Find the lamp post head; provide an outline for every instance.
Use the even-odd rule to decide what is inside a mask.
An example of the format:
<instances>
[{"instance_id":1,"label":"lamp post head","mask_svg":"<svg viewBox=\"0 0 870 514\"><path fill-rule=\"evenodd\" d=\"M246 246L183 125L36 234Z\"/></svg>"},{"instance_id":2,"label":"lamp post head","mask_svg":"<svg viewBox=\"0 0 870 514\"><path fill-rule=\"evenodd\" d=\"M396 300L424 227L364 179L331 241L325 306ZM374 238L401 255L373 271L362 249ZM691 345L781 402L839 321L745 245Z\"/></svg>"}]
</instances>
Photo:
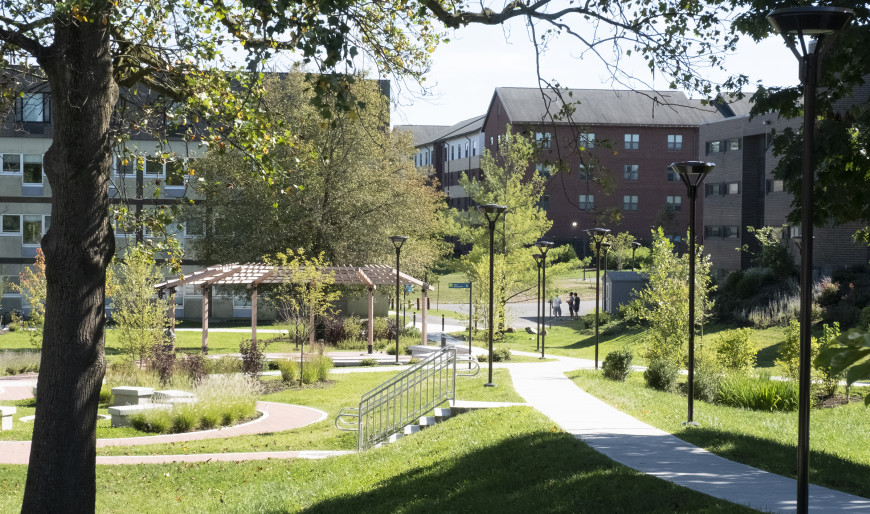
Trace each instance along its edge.
<instances>
[{"instance_id":1,"label":"lamp post head","mask_svg":"<svg viewBox=\"0 0 870 514\"><path fill-rule=\"evenodd\" d=\"M634 241L632 244L634 248L638 248L642 246L640 242Z\"/></svg>"},{"instance_id":2,"label":"lamp post head","mask_svg":"<svg viewBox=\"0 0 870 514\"><path fill-rule=\"evenodd\" d=\"M707 162L697 161L674 162L669 166L673 171L679 175L688 188L696 187L702 183L706 175L713 171L715 164Z\"/></svg>"},{"instance_id":3,"label":"lamp post head","mask_svg":"<svg viewBox=\"0 0 870 514\"><path fill-rule=\"evenodd\" d=\"M507 206L496 204L486 204L478 207L479 211L484 214L488 221L492 223L498 220L500 216L508 210Z\"/></svg>"},{"instance_id":4,"label":"lamp post head","mask_svg":"<svg viewBox=\"0 0 870 514\"><path fill-rule=\"evenodd\" d=\"M598 244L599 244L603 241L604 237L610 233L610 229L599 228L586 229L587 234Z\"/></svg>"},{"instance_id":5,"label":"lamp post head","mask_svg":"<svg viewBox=\"0 0 870 514\"><path fill-rule=\"evenodd\" d=\"M830 39L825 36L832 36L846 27L851 21L854 16L854 11L847 8L824 6L800 6L776 9L768 14L767 19L772 28L778 33L782 35L788 47L800 61L813 53L819 55L825 52L830 43ZM805 41L805 36L815 38L809 42ZM800 44L799 51L796 43L796 39Z\"/></svg>"},{"instance_id":6,"label":"lamp post head","mask_svg":"<svg viewBox=\"0 0 870 514\"><path fill-rule=\"evenodd\" d=\"M390 236L389 238L397 250L401 248L408 238L408 236L394 235L396 236Z\"/></svg>"},{"instance_id":7,"label":"lamp post head","mask_svg":"<svg viewBox=\"0 0 870 514\"><path fill-rule=\"evenodd\" d=\"M555 244L552 242L543 240L539 240L534 245L540 250L542 257L545 257L548 251Z\"/></svg>"},{"instance_id":8,"label":"lamp post head","mask_svg":"<svg viewBox=\"0 0 870 514\"><path fill-rule=\"evenodd\" d=\"M607 250L611 248L612 244L608 241L605 241L601 243L601 246L604 250L606 254Z\"/></svg>"},{"instance_id":9,"label":"lamp post head","mask_svg":"<svg viewBox=\"0 0 870 514\"><path fill-rule=\"evenodd\" d=\"M538 267L540 267L545 256L542 254L533 254L532 256L535 260Z\"/></svg>"}]
</instances>

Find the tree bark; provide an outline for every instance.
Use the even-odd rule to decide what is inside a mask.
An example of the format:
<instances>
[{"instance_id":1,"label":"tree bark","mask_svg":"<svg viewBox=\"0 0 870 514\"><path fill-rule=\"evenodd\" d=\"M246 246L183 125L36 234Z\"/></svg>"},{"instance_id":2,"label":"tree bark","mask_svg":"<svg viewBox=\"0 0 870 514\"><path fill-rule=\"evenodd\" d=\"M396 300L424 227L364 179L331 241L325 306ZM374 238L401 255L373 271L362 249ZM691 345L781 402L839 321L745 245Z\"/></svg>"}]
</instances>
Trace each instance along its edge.
<instances>
[{"instance_id":1,"label":"tree bark","mask_svg":"<svg viewBox=\"0 0 870 514\"><path fill-rule=\"evenodd\" d=\"M52 223L41 243L46 259L47 299L41 366L38 384L36 416L22 512L93 512L95 505L95 435L99 393L105 369L105 288L106 268L114 252L114 240L109 221L108 181L111 168L111 115L118 96L118 87L114 80L108 26L101 22L101 13L88 12L88 20L58 19L55 23L55 39L47 51L37 57L51 88L54 129L54 139L44 159L44 168L52 189Z\"/></svg>"}]
</instances>

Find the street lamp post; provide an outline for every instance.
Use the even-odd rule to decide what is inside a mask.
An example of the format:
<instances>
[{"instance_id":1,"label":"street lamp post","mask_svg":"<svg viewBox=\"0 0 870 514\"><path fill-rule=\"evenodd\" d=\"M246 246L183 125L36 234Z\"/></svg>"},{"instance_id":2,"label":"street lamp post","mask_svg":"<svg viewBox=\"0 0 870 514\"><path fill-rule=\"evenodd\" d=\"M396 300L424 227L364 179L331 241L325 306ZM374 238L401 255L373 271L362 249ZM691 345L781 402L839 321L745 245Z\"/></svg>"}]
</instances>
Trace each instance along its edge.
<instances>
[{"instance_id":1,"label":"street lamp post","mask_svg":"<svg viewBox=\"0 0 870 514\"><path fill-rule=\"evenodd\" d=\"M604 251L604 268L603 279L602 304L604 312L608 312L607 289L607 285L606 281L608 268L607 254L610 249L612 245L610 242L605 240L600 244Z\"/></svg>"},{"instance_id":2,"label":"street lamp post","mask_svg":"<svg viewBox=\"0 0 870 514\"><path fill-rule=\"evenodd\" d=\"M804 106L801 199L801 234L803 245L801 252L800 287L800 343L797 483L797 511L802 514L808 512L808 476L810 401L810 386L812 279L813 215L814 138L816 111L816 92L820 62L830 47L835 35L849 24L854 15L852 9L822 6L805 6L776 9L766 17L771 26L784 37L787 46L800 62L800 79L804 87ZM805 36L815 39L809 42L805 41Z\"/></svg>"},{"instance_id":3,"label":"street lamp post","mask_svg":"<svg viewBox=\"0 0 870 514\"><path fill-rule=\"evenodd\" d=\"M396 235L389 238L395 247L396 253L396 300L395 304L396 310L396 363L399 364L399 343L401 330L400 319L400 310L399 306L400 298L400 277L399 273L400 257L400 251L403 245L407 240L409 236L402 236Z\"/></svg>"},{"instance_id":4,"label":"street lamp post","mask_svg":"<svg viewBox=\"0 0 870 514\"><path fill-rule=\"evenodd\" d=\"M540 240L534 243L541 253L541 260L540 258L542 272L541 287L541 292L542 298L546 298L546 256L548 251L554 244L553 242ZM541 359L544 359L545 345L545 335L546 330L545 323L546 312L544 307L542 305L542 311L544 311L544 316L541 322L541 335L540 339L541 343Z\"/></svg>"},{"instance_id":5,"label":"street lamp post","mask_svg":"<svg viewBox=\"0 0 870 514\"><path fill-rule=\"evenodd\" d=\"M536 316L537 323L536 328L536 350L540 350L541 324L541 314L542 310L541 305L542 301L541 290L541 268L544 255L542 254L534 254L533 257L535 259L538 273L537 278L537 293Z\"/></svg>"},{"instance_id":6,"label":"street lamp post","mask_svg":"<svg viewBox=\"0 0 870 514\"><path fill-rule=\"evenodd\" d=\"M596 251L596 285L595 308L595 369L598 369L599 353L599 316L600 266L601 262L600 257L601 244L606 236L610 231L609 229L599 228L587 229L587 233L594 242Z\"/></svg>"},{"instance_id":7,"label":"street lamp post","mask_svg":"<svg viewBox=\"0 0 870 514\"><path fill-rule=\"evenodd\" d=\"M640 247L642 243L635 241L633 242L632 243L632 270L633 272L636 268L636 262L635 253L636 249Z\"/></svg>"},{"instance_id":8,"label":"street lamp post","mask_svg":"<svg viewBox=\"0 0 870 514\"><path fill-rule=\"evenodd\" d=\"M695 242L696 204L698 188L706 176L715 168L715 164L697 161L671 163L672 170L679 175L686 186L690 202L689 247L689 311L688 315L689 327L688 358L688 409L687 420L683 425L699 426L693 419L694 380L694 345L695 323L695 267L696 257Z\"/></svg>"},{"instance_id":9,"label":"street lamp post","mask_svg":"<svg viewBox=\"0 0 870 514\"><path fill-rule=\"evenodd\" d=\"M488 383L484 384L487 387L495 387L493 380L493 355L494 291L494 237L495 225L500 216L507 211L507 207L502 205L492 204L487 204L479 207L480 212L484 214L489 224L490 242L489 283L489 300L488 323Z\"/></svg>"}]
</instances>

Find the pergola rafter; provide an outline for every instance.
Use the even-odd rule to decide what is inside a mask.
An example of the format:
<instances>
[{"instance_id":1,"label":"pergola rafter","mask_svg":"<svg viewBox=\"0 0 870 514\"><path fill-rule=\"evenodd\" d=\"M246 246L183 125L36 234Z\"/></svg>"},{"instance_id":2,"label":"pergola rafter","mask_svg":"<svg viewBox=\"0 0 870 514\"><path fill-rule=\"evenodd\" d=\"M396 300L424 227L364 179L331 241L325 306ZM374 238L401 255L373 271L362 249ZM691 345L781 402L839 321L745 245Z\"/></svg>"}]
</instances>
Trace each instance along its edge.
<instances>
[{"instance_id":1,"label":"pergola rafter","mask_svg":"<svg viewBox=\"0 0 870 514\"><path fill-rule=\"evenodd\" d=\"M208 305L211 288L216 285L243 285L251 289L252 310L251 314L252 340L256 343L257 335L257 292L259 284L279 284L293 281L294 274L298 273L299 268L276 266L263 263L230 264L211 266L187 275L170 278L154 286L161 295L165 291L174 296L176 288L186 285L194 285L201 290L203 296L202 331L202 347L205 354L208 349ZM372 354L373 334L374 291L378 285L390 285L396 282L397 269L384 265L367 265L363 266L328 266L320 269L322 273L332 275L335 285L363 285L369 290L368 336L368 351ZM420 287L423 295L422 318L422 344L426 345L427 339L426 323L428 306L426 300L429 284L399 271L398 279L401 284L411 284ZM170 303L169 315L174 333L175 304L173 299ZM313 343L314 333L312 328L309 341Z\"/></svg>"}]
</instances>

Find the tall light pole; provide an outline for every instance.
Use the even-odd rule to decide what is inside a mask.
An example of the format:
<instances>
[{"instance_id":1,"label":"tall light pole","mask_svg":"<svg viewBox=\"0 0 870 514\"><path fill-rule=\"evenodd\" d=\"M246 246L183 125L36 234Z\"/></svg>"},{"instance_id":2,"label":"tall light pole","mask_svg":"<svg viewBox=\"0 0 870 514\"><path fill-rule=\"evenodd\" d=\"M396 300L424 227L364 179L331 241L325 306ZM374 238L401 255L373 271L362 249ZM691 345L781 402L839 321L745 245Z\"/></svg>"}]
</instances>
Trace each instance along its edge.
<instances>
[{"instance_id":1,"label":"tall light pole","mask_svg":"<svg viewBox=\"0 0 870 514\"><path fill-rule=\"evenodd\" d=\"M600 257L600 253L601 245L610 230L602 228L587 229L587 233L595 243L596 253L596 285L595 308L595 369L598 369L599 353L599 308L600 266L601 262Z\"/></svg>"},{"instance_id":2,"label":"tall light pole","mask_svg":"<svg viewBox=\"0 0 870 514\"><path fill-rule=\"evenodd\" d=\"M641 247L641 243L633 240L632 245L632 270L633 272L636 268L636 263L635 252L637 248Z\"/></svg>"},{"instance_id":3,"label":"tall light pole","mask_svg":"<svg viewBox=\"0 0 870 514\"><path fill-rule=\"evenodd\" d=\"M540 350L541 324L541 312L542 310L541 305L542 301L541 290L541 272L542 262L544 255L539 253L532 256L535 259L538 273L537 278L537 293L536 316L537 321L536 330L536 350Z\"/></svg>"},{"instance_id":4,"label":"tall light pole","mask_svg":"<svg viewBox=\"0 0 870 514\"><path fill-rule=\"evenodd\" d=\"M688 320L689 324L688 359L688 409L687 420L683 425L699 426L693 419L694 371L695 297L695 265L696 259L695 240L696 208L697 192L700 185L708 174L715 168L715 164L697 161L688 161L670 164L673 171L678 174L686 186L690 202L689 245L689 307Z\"/></svg>"},{"instance_id":5,"label":"tall light pole","mask_svg":"<svg viewBox=\"0 0 870 514\"><path fill-rule=\"evenodd\" d=\"M494 315L493 311L494 307L494 237L495 225L500 216L507 211L507 207L502 205L492 204L487 204L479 207L480 212L484 214L489 224L490 242L489 283L489 300L488 323L488 360L489 366L488 383L484 384L487 387L495 387L493 380L493 331Z\"/></svg>"},{"instance_id":6,"label":"tall light pole","mask_svg":"<svg viewBox=\"0 0 870 514\"><path fill-rule=\"evenodd\" d=\"M604 251L604 271L602 279L603 281L603 286L602 303L604 311L608 313L607 289L607 285L606 280L608 267L607 254L610 249L612 245L607 239L600 244Z\"/></svg>"},{"instance_id":7,"label":"tall light pole","mask_svg":"<svg viewBox=\"0 0 870 514\"><path fill-rule=\"evenodd\" d=\"M400 309L399 305L400 299L400 277L399 273L400 259L400 251L403 245L407 241L408 236L395 235L389 237L395 248L396 252L396 300L395 304L396 310L396 363L399 364L399 345L401 329L400 320Z\"/></svg>"},{"instance_id":8,"label":"tall light pole","mask_svg":"<svg viewBox=\"0 0 870 514\"><path fill-rule=\"evenodd\" d=\"M801 252L800 287L800 344L797 485L797 511L802 514L808 512L808 474L810 403L811 317L812 296L813 200L814 150L814 139L816 112L816 93L820 62L829 49L836 34L850 23L855 13L851 9L821 6L806 6L776 9L766 17L773 29L784 37L786 44L800 63L799 75L804 88L804 106L801 199L801 234L803 245ZM814 39L808 42L804 40L807 36Z\"/></svg>"},{"instance_id":9,"label":"tall light pole","mask_svg":"<svg viewBox=\"0 0 870 514\"><path fill-rule=\"evenodd\" d=\"M542 297L546 299L546 256L548 251L554 244L553 242L540 240L534 243L541 253L541 261L542 277L541 285ZM545 322L546 314L545 310L542 305L542 311L545 313L541 323L541 359L544 359L545 345L546 326Z\"/></svg>"}]
</instances>

